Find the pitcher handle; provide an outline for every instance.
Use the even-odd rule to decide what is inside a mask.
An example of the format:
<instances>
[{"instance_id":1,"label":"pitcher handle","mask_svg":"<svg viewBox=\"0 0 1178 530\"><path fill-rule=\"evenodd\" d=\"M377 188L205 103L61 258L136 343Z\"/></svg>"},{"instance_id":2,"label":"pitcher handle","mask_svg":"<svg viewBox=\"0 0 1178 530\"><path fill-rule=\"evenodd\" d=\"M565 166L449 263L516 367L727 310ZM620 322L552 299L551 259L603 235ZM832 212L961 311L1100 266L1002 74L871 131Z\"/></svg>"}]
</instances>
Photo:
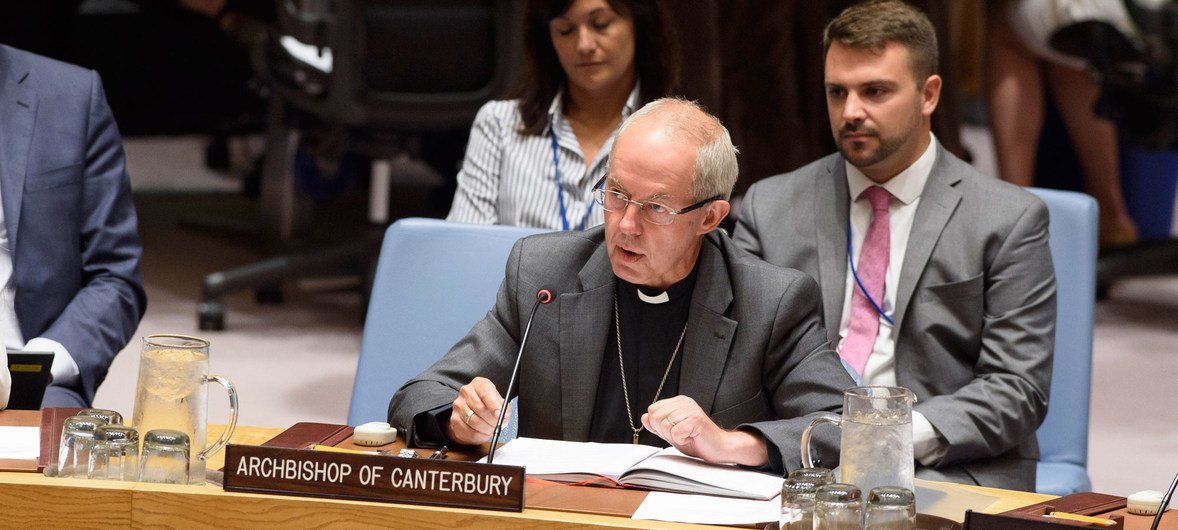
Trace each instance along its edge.
<instances>
[{"instance_id":1,"label":"pitcher handle","mask_svg":"<svg viewBox=\"0 0 1178 530\"><path fill-rule=\"evenodd\" d=\"M808 468L814 467L810 444L812 430L820 424L827 423L832 424L841 428L841 416L826 412L818 414L804 430L801 437L801 444L800 448L803 467Z\"/></svg>"},{"instance_id":2,"label":"pitcher handle","mask_svg":"<svg viewBox=\"0 0 1178 530\"><path fill-rule=\"evenodd\" d=\"M219 439L213 444L198 455L201 460L207 460L208 456L214 454L222 448L227 442L234 432L236 427L238 406L238 398L236 390L232 383L228 378L217 375L208 375L205 382L215 382L221 385L226 389L229 400L230 414L227 426Z\"/></svg>"}]
</instances>

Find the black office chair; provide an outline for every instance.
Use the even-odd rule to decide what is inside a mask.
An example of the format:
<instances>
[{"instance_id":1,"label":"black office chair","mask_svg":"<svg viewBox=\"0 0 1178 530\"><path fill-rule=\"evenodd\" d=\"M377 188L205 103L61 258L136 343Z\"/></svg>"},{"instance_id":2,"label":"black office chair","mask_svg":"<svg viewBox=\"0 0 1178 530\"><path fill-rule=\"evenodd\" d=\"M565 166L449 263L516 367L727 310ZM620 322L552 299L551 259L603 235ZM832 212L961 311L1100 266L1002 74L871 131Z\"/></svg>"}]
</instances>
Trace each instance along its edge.
<instances>
[{"instance_id":1,"label":"black office chair","mask_svg":"<svg viewBox=\"0 0 1178 530\"><path fill-rule=\"evenodd\" d=\"M271 240L290 241L308 229L307 200L300 192L291 171L292 148L299 145L331 160L353 153L372 158L369 212L369 223L380 228L389 222L390 189L424 189L441 185L445 180L418 159L418 134L469 126L481 104L504 95L521 65L519 39L523 0L278 0L278 23L271 36L254 50L255 69L270 91L261 196L262 222ZM200 330L223 330L225 311L221 295L246 288L257 289L259 301L279 301L283 280L343 273L368 275L380 245L379 231L372 230L360 240L321 251L276 257L206 276L197 310Z\"/></svg>"}]
</instances>

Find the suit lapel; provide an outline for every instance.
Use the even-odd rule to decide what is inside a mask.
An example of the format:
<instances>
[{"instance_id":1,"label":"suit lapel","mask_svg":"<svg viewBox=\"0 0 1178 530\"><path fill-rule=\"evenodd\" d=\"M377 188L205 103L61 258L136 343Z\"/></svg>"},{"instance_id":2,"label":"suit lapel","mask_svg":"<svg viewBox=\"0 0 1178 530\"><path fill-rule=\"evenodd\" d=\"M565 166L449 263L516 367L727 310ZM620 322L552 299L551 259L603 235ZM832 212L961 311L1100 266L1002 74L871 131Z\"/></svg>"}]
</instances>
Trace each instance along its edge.
<instances>
[{"instance_id":1,"label":"suit lapel","mask_svg":"<svg viewBox=\"0 0 1178 530\"><path fill-rule=\"evenodd\" d=\"M561 432L565 440L586 440L588 437L610 322L610 318L601 318L601 315L612 315L615 284L605 245L601 244L579 273L582 291L559 295L560 315L560 374L563 394Z\"/></svg>"},{"instance_id":2,"label":"suit lapel","mask_svg":"<svg viewBox=\"0 0 1178 530\"><path fill-rule=\"evenodd\" d=\"M0 123L4 123L4 129L0 134L0 191L10 247L16 249L23 192L36 108L36 97L25 82L29 74L27 67L20 61L16 61L7 48L0 46L0 71L5 72L0 99Z\"/></svg>"},{"instance_id":3,"label":"suit lapel","mask_svg":"<svg viewBox=\"0 0 1178 530\"><path fill-rule=\"evenodd\" d=\"M961 199L961 193L955 186L961 181L960 176L952 173L949 167L948 154L938 143L935 163L924 188L913 222L899 281L894 319L894 328L899 330L916 285L927 265L933 250L951 216Z\"/></svg>"},{"instance_id":4,"label":"suit lapel","mask_svg":"<svg viewBox=\"0 0 1178 530\"><path fill-rule=\"evenodd\" d=\"M713 241L714 235L709 235L704 239L699 258L701 262L692 297L679 380L679 394L694 398L704 412L711 414L712 410L737 326L735 321L724 316L733 300L733 290L723 254Z\"/></svg>"},{"instance_id":5,"label":"suit lapel","mask_svg":"<svg viewBox=\"0 0 1178 530\"><path fill-rule=\"evenodd\" d=\"M830 342L837 345L843 305L848 261L846 243L849 214L849 196L844 159L840 157L831 157L831 164L825 168L825 174L820 172L815 182L816 212L815 234L819 261L819 279L823 297L824 320Z\"/></svg>"}]
</instances>

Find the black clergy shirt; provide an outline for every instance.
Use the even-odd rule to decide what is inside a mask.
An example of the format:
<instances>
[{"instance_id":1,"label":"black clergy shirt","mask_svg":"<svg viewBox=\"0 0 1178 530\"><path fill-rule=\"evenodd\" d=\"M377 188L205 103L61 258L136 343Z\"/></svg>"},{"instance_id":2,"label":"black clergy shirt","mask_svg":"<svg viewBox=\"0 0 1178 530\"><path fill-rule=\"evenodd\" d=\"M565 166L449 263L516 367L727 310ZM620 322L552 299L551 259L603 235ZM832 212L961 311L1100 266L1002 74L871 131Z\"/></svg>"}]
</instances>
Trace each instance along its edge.
<instances>
[{"instance_id":1,"label":"black clergy shirt","mask_svg":"<svg viewBox=\"0 0 1178 530\"><path fill-rule=\"evenodd\" d=\"M666 381L657 399L661 400L678 395L679 377L685 346L681 346L672 364L672 355L688 321L692 295L698 270L698 265L689 275L666 290L667 302L649 303L639 298L639 287L621 279L616 280L615 292L621 328L622 356L625 367L633 425L641 427L641 417L653 401L666 371ZM611 320L606 351L603 359L588 440L596 442L633 443L633 432L628 423L620 369L616 329ZM638 443L662 447L670 444L643 428ZM643 288L643 293L649 297L657 297L661 292Z\"/></svg>"}]
</instances>

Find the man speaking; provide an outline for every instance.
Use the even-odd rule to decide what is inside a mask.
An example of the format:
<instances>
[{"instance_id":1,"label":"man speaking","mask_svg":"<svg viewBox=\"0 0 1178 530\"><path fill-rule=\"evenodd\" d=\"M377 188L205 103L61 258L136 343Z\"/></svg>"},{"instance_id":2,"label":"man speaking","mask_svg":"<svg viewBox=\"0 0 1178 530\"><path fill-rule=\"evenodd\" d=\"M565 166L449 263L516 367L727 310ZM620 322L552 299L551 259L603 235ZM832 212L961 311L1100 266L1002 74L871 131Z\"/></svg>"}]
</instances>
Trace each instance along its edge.
<instances>
[{"instance_id":1,"label":"man speaking","mask_svg":"<svg viewBox=\"0 0 1178 530\"><path fill-rule=\"evenodd\" d=\"M390 402L389 422L409 428L408 440L415 444L477 444L489 441L501 408L525 322L540 289L550 290L556 299L537 311L523 356L518 387L519 435L563 440L669 445L706 461L768 468L778 472L799 467L799 440L812 412L840 410L842 389L855 385L828 344L819 313L820 294L816 282L800 272L771 266L737 249L726 235L715 228L730 210L728 198L737 177L736 149L721 123L692 102L666 98L648 104L623 123L611 153L609 173L595 193L605 212L605 226L585 231L537 235L520 240L512 250L494 308L437 363L399 389ZM838 460L831 429L817 445L827 466Z\"/></svg>"}]
</instances>

